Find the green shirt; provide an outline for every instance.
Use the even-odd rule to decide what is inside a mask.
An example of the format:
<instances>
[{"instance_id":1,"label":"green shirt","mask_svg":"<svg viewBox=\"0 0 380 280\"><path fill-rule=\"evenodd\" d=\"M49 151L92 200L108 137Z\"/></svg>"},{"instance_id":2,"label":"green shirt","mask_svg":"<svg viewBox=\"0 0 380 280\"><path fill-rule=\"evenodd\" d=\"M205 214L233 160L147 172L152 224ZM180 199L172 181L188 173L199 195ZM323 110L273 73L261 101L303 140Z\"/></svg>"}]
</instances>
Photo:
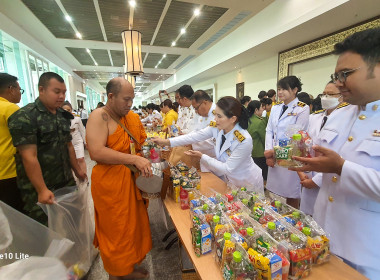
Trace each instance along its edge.
<instances>
[{"instance_id":1,"label":"green shirt","mask_svg":"<svg viewBox=\"0 0 380 280\"><path fill-rule=\"evenodd\" d=\"M266 126L266 121L262 118L255 115L254 115L250 118L250 122L247 130L251 136L253 142L252 157L264 157L265 142Z\"/></svg>"},{"instance_id":2,"label":"green shirt","mask_svg":"<svg viewBox=\"0 0 380 280\"><path fill-rule=\"evenodd\" d=\"M34 103L30 103L16 112L9 118L8 123L9 128L13 141L15 147L22 145L33 144L37 145L37 156L42 172L43 177L47 187L51 190L55 190L64 186L75 185L71 169L70 161L67 143L71 141L70 128L70 120L73 116L61 108L57 109L56 115L49 112L38 97ZM36 207L37 198L37 194L27 176L19 153L15 154L18 185L22 193L24 201L26 202L25 210L30 211Z\"/></svg>"}]
</instances>

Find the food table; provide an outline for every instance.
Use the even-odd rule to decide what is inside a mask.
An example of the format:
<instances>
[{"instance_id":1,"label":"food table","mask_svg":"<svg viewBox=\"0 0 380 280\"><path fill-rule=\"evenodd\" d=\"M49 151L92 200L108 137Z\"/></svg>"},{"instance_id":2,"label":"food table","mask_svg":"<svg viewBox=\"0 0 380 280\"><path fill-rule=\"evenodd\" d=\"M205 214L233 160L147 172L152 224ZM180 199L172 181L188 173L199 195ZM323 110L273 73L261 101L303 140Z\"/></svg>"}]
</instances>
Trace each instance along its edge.
<instances>
[{"instance_id":1,"label":"food table","mask_svg":"<svg viewBox=\"0 0 380 280\"><path fill-rule=\"evenodd\" d=\"M196 256L192 247L191 232L190 233L191 223L189 210L182 210L179 204L169 197L166 197L164 204L171 218L180 238L182 243L191 259L200 279L211 280L216 280L223 279L222 275L214 259L213 252L200 257ZM319 279L328 280L357 280L368 279L346 264L338 258L332 255L329 262L318 266L313 266L311 274L306 279L315 280ZM221 193L226 193L226 183L211 173L201 173L201 191L204 195L209 196L213 194L210 188L212 188Z\"/></svg>"}]
</instances>

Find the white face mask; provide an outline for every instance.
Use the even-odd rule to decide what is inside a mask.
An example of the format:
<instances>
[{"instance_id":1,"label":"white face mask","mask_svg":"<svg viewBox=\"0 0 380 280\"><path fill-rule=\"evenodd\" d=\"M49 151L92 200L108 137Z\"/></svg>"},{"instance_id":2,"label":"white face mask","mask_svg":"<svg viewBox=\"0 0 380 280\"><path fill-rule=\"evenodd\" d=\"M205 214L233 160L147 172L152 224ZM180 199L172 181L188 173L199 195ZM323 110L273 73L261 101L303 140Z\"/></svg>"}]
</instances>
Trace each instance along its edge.
<instances>
[{"instance_id":1,"label":"white face mask","mask_svg":"<svg viewBox=\"0 0 380 280\"><path fill-rule=\"evenodd\" d=\"M340 98L330 97L321 97L321 102L322 108L326 110L331 109L339 105L340 102L339 101Z\"/></svg>"}]
</instances>

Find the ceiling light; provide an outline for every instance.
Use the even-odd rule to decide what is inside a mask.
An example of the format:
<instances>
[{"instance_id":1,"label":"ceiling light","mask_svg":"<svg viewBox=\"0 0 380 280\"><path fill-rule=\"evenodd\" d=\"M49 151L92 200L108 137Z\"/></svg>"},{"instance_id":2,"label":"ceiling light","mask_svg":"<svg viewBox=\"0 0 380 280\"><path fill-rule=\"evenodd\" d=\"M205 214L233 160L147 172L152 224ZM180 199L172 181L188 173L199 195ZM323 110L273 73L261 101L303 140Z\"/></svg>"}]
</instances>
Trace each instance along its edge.
<instances>
[{"instance_id":1,"label":"ceiling light","mask_svg":"<svg viewBox=\"0 0 380 280\"><path fill-rule=\"evenodd\" d=\"M86 50L89 54L91 51L87 48L86 49Z\"/></svg>"},{"instance_id":2,"label":"ceiling light","mask_svg":"<svg viewBox=\"0 0 380 280\"><path fill-rule=\"evenodd\" d=\"M72 18L68 15L66 15L65 18L68 22L71 22L72 20Z\"/></svg>"},{"instance_id":3,"label":"ceiling light","mask_svg":"<svg viewBox=\"0 0 380 280\"><path fill-rule=\"evenodd\" d=\"M175 46L176 44L176 42L174 40L171 45L171 46Z\"/></svg>"},{"instance_id":4,"label":"ceiling light","mask_svg":"<svg viewBox=\"0 0 380 280\"><path fill-rule=\"evenodd\" d=\"M195 9L194 11L194 15L197 16L200 14L200 10L199 9Z\"/></svg>"},{"instance_id":5,"label":"ceiling light","mask_svg":"<svg viewBox=\"0 0 380 280\"><path fill-rule=\"evenodd\" d=\"M166 56L166 54L164 54L163 57L164 59Z\"/></svg>"},{"instance_id":6,"label":"ceiling light","mask_svg":"<svg viewBox=\"0 0 380 280\"><path fill-rule=\"evenodd\" d=\"M131 7L135 7L136 5L136 1L134 0L130 0L129 3L129 4Z\"/></svg>"},{"instance_id":7,"label":"ceiling light","mask_svg":"<svg viewBox=\"0 0 380 280\"><path fill-rule=\"evenodd\" d=\"M186 31L186 29L184 28L181 29L181 34L184 34Z\"/></svg>"},{"instance_id":8,"label":"ceiling light","mask_svg":"<svg viewBox=\"0 0 380 280\"><path fill-rule=\"evenodd\" d=\"M157 68L157 65L154 67Z\"/></svg>"},{"instance_id":9,"label":"ceiling light","mask_svg":"<svg viewBox=\"0 0 380 280\"><path fill-rule=\"evenodd\" d=\"M95 62L95 65L98 66L98 64L99 63Z\"/></svg>"},{"instance_id":10,"label":"ceiling light","mask_svg":"<svg viewBox=\"0 0 380 280\"><path fill-rule=\"evenodd\" d=\"M82 39L82 37L81 33L77 32L76 35L77 38Z\"/></svg>"}]
</instances>

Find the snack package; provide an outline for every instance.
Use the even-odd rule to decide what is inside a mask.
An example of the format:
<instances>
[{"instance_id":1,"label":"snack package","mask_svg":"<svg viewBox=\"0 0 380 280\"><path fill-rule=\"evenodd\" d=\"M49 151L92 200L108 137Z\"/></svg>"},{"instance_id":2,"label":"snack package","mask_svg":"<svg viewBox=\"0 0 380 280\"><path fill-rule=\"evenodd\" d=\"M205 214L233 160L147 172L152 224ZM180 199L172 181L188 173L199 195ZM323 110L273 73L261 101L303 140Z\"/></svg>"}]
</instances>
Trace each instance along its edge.
<instances>
[{"instance_id":1,"label":"snack package","mask_svg":"<svg viewBox=\"0 0 380 280\"><path fill-rule=\"evenodd\" d=\"M285 134L288 137L281 139L279 139L274 147L274 154L277 166L286 167L284 168L295 167L299 167L303 165L299 162L292 159L293 156L304 157L311 157L314 155L312 147L313 142L307 132L302 130L297 130L294 126L290 126L287 130Z\"/></svg>"},{"instance_id":2,"label":"snack package","mask_svg":"<svg viewBox=\"0 0 380 280\"><path fill-rule=\"evenodd\" d=\"M271 280L273 279L278 280L282 279L282 261L280 257L274 253L270 253L264 256L258 252L251 248L247 251L251 262L254 266L258 273L258 280Z\"/></svg>"}]
</instances>

